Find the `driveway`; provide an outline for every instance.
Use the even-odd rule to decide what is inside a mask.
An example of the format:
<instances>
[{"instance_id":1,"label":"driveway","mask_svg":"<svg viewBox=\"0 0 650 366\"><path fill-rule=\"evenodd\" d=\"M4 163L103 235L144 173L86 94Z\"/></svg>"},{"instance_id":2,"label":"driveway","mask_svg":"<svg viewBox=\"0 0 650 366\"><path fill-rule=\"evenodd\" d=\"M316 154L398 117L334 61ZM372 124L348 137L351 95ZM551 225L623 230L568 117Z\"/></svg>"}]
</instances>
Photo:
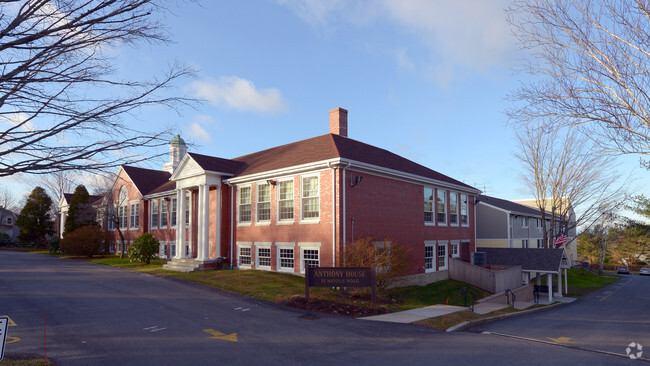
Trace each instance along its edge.
<instances>
[{"instance_id":1,"label":"driveway","mask_svg":"<svg viewBox=\"0 0 650 366\"><path fill-rule=\"evenodd\" d=\"M9 328L5 355L31 354L43 356L44 352L59 365L242 365L335 365L482 364L486 365L517 364L535 365L588 363L592 365L614 365L635 362L625 358L508 338L469 333L447 334L416 325L365 321L288 309L265 302L174 279L160 277L94 264L42 255L0 250L0 315L8 315L15 325Z\"/></svg>"},{"instance_id":2,"label":"driveway","mask_svg":"<svg viewBox=\"0 0 650 366\"><path fill-rule=\"evenodd\" d=\"M650 358L650 278L636 275L623 276L619 281L563 307L554 310L513 318L476 327L474 331L487 331L500 334L554 342L572 347L624 354L629 344L633 342L647 347L644 358Z\"/></svg>"}]
</instances>

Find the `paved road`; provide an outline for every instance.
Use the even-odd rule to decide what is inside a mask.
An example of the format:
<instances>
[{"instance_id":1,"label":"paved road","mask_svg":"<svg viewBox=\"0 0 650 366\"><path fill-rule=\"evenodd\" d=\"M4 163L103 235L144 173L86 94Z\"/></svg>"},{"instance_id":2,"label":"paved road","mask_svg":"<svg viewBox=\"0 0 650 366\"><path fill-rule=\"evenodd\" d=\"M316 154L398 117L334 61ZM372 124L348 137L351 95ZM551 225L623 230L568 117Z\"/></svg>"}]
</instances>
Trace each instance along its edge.
<instances>
[{"instance_id":1,"label":"paved road","mask_svg":"<svg viewBox=\"0 0 650 366\"><path fill-rule=\"evenodd\" d=\"M646 346L645 358L650 358L650 276L630 275L599 291L586 296L571 304L552 311L542 312L479 326L476 330L488 331L504 334L550 341L554 340L572 347L626 354L626 347L633 342Z\"/></svg>"},{"instance_id":2,"label":"paved road","mask_svg":"<svg viewBox=\"0 0 650 366\"><path fill-rule=\"evenodd\" d=\"M414 325L364 321L292 310L264 302L173 279L157 277L104 266L40 255L0 250L0 315L8 315L17 324L8 330L10 344L6 345L6 355L28 354L43 355L45 327L47 355L61 365L202 365L221 363L231 365L298 365L311 364L330 365L461 364L496 365L507 364L538 365L585 364L596 365L639 364L626 358L496 336L471 333L457 333L447 334Z\"/></svg>"}]
</instances>

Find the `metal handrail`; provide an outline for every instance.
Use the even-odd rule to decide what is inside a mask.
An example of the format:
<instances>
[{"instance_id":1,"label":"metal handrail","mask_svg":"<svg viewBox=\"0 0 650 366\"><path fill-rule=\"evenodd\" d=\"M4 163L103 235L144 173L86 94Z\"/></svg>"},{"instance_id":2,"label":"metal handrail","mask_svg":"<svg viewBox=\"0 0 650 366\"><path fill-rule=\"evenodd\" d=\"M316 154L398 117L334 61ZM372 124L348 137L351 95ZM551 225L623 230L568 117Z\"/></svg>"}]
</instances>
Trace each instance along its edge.
<instances>
[{"instance_id":1,"label":"metal handrail","mask_svg":"<svg viewBox=\"0 0 650 366\"><path fill-rule=\"evenodd\" d=\"M506 289L505 291L505 295L507 299L507 304L512 307L516 306L515 305L516 296L515 295L510 289ZM512 298L512 303L511 300L511 296Z\"/></svg>"},{"instance_id":2,"label":"metal handrail","mask_svg":"<svg viewBox=\"0 0 650 366\"><path fill-rule=\"evenodd\" d=\"M476 300L476 295L470 291L467 287L464 287L459 290L462 297L463 295L464 299L464 306L469 308L473 313L474 311L474 304ZM467 295L469 294L471 298L471 302L469 306L467 304Z\"/></svg>"}]
</instances>

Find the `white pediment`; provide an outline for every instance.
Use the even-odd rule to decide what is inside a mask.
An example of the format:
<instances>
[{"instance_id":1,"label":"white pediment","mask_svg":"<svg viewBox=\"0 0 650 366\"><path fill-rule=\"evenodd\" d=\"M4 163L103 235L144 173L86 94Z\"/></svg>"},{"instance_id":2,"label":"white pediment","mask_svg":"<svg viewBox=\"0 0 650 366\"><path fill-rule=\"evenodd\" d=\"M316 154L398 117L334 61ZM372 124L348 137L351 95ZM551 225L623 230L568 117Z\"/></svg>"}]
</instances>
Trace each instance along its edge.
<instances>
[{"instance_id":1,"label":"white pediment","mask_svg":"<svg viewBox=\"0 0 650 366\"><path fill-rule=\"evenodd\" d=\"M172 175L170 180L176 182L177 189L182 188L186 188L204 184L217 185L221 185L221 175L206 171L188 154L185 155Z\"/></svg>"}]
</instances>

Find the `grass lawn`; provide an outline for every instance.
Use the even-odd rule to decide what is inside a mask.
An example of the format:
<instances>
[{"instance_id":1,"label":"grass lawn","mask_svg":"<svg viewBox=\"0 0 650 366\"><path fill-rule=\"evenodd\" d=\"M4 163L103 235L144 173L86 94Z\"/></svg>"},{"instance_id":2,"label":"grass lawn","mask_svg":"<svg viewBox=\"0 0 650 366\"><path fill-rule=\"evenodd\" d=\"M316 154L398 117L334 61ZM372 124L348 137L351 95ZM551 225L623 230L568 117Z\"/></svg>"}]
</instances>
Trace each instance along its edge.
<instances>
[{"instance_id":1,"label":"grass lawn","mask_svg":"<svg viewBox=\"0 0 650 366\"><path fill-rule=\"evenodd\" d=\"M568 296L582 296L595 291L618 280L618 278L604 277L599 276L591 272L582 269L572 268L567 271L568 289Z\"/></svg>"},{"instance_id":2,"label":"grass lawn","mask_svg":"<svg viewBox=\"0 0 650 366\"><path fill-rule=\"evenodd\" d=\"M5 366L42 366L46 365L46 364L42 357L40 358L36 356L12 356L6 355L1 362L0 360L0 365ZM55 363L48 359L47 361L47 365L55 366Z\"/></svg>"}]
</instances>

